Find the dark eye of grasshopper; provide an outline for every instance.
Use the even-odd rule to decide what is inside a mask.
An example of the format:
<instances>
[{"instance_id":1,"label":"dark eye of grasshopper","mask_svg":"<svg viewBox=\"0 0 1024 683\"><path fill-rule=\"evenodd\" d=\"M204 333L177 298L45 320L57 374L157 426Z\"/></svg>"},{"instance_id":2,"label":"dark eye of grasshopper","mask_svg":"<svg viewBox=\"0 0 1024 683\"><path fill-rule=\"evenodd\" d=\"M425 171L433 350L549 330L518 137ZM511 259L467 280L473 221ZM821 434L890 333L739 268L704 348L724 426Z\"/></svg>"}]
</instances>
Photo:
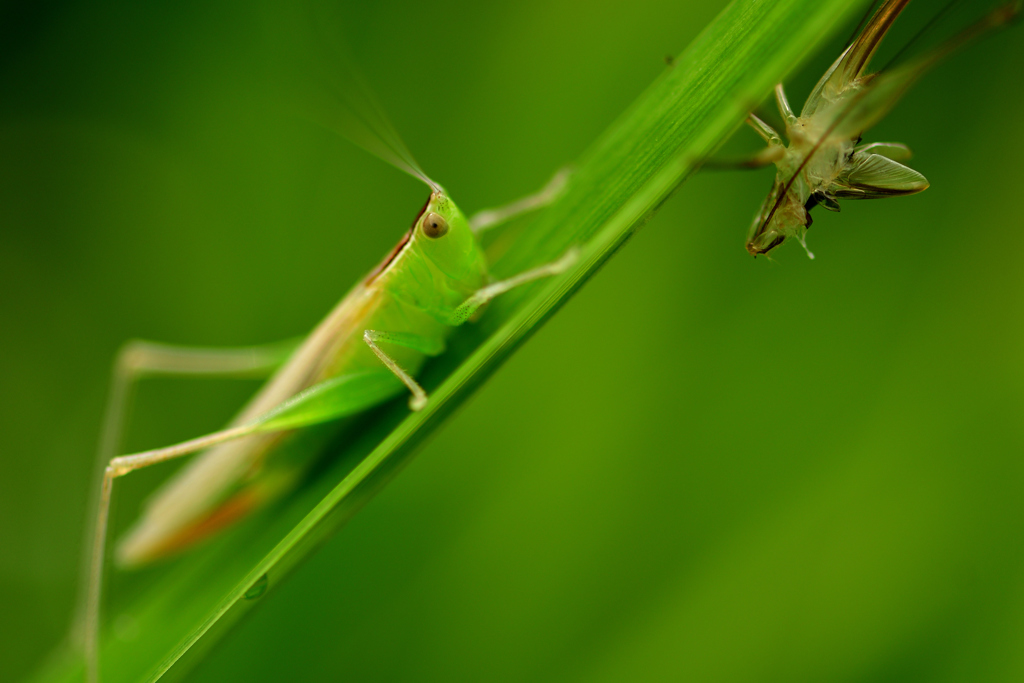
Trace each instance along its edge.
<instances>
[{"instance_id":1,"label":"dark eye of grasshopper","mask_svg":"<svg viewBox=\"0 0 1024 683\"><path fill-rule=\"evenodd\" d=\"M442 237L448 232L449 228L447 221L441 215L431 212L423 219L422 226L424 234L428 237L434 239Z\"/></svg>"}]
</instances>

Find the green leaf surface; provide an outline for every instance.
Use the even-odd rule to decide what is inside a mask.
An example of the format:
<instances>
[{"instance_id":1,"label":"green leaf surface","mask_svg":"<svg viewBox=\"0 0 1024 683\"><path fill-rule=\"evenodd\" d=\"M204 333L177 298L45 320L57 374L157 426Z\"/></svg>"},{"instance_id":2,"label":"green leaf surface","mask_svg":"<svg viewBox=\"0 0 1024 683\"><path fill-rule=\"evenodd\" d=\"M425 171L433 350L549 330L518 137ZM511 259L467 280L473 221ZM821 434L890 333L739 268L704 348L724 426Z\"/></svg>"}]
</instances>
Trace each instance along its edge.
<instances>
[{"instance_id":1,"label":"green leaf surface","mask_svg":"<svg viewBox=\"0 0 1024 683\"><path fill-rule=\"evenodd\" d=\"M495 265L495 274L503 277L561 256L571 245L579 245L583 256L569 273L511 293L495 301L478 324L464 327L453 339L449 351L426 368L422 379L432 398L424 411L410 414L402 398L349 424L332 446L332 459L299 491L195 553L156 569L148 592L107 612L102 649L102 680L106 683L155 680L165 675L181 676L242 616L284 580L291 570L335 532L407 464L419 445L622 244L733 130L772 87L863 5L843 0L738 0L732 3L579 160L567 192L509 245ZM84 672L80 656L69 651L37 675L37 681L81 680Z\"/></svg>"}]
</instances>

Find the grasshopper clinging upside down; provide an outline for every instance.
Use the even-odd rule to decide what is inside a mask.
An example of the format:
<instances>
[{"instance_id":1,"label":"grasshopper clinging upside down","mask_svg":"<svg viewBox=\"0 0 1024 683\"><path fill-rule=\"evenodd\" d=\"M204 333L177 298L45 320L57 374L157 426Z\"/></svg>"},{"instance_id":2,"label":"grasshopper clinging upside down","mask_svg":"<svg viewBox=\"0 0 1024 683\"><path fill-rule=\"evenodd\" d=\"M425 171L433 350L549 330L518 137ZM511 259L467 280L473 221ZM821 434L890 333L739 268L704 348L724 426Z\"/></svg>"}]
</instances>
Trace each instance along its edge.
<instances>
[{"instance_id":1,"label":"grasshopper clinging upside down","mask_svg":"<svg viewBox=\"0 0 1024 683\"><path fill-rule=\"evenodd\" d=\"M745 248L753 255L767 254L792 236L806 248L805 234L812 221L809 211L819 204L830 211L839 211L839 199L874 199L913 194L925 190L930 185L923 175L901 163L910 157L910 149L901 143L878 142L860 145L862 133L882 119L921 76L953 52L991 30L1005 26L1021 13L1021 0L1004 4L964 31L916 59L890 71L865 72L880 43L910 0L886 0L875 12L863 30L818 81L797 117L791 108L781 83L775 87L776 102L784 121L788 147L774 129L752 113L747 121L769 145L759 156L763 163L774 163L778 171L771 190L751 226Z\"/></svg>"}]
</instances>

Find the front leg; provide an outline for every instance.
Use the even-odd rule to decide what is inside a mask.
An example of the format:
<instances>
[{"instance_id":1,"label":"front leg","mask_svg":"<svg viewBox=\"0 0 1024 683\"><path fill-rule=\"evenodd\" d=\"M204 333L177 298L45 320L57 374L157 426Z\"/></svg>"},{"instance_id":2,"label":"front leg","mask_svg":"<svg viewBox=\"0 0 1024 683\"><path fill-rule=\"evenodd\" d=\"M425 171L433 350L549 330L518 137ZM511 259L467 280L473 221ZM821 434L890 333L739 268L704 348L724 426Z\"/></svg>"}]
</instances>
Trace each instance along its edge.
<instances>
[{"instance_id":1,"label":"front leg","mask_svg":"<svg viewBox=\"0 0 1024 683\"><path fill-rule=\"evenodd\" d=\"M444 344L443 339L406 333L400 333L371 330L365 330L363 337L364 341L389 370L399 378L412 394L409 404L410 410L419 411L425 406L428 398L426 393L413 377L379 346L377 342L385 342L412 349L429 356L438 355L444 351Z\"/></svg>"},{"instance_id":2,"label":"front leg","mask_svg":"<svg viewBox=\"0 0 1024 683\"><path fill-rule=\"evenodd\" d=\"M702 170L724 170L757 169L772 165L783 158L786 150L778 133L767 123L751 112L745 122L768 144L765 148L748 157L739 159L719 159L713 158L705 160L701 166Z\"/></svg>"},{"instance_id":3,"label":"front leg","mask_svg":"<svg viewBox=\"0 0 1024 683\"><path fill-rule=\"evenodd\" d=\"M570 268L579 258L580 253L578 248L574 247L569 250L558 260L520 274L511 278L493 283L478 290L457 308L449 318L448 324L455 326L463 324L482 306L499 295L519 286L542 278L561 274Z\"/></svg>"}]
</instances>

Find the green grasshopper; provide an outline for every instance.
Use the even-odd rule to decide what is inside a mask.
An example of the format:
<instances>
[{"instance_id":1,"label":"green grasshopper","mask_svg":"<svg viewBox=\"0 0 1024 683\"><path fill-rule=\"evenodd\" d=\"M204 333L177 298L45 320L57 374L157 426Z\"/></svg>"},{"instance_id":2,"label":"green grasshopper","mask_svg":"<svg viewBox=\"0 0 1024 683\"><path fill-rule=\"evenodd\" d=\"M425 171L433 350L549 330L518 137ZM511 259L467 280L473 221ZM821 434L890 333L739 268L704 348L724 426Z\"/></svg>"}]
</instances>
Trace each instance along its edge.
<instances>
[{"instance_id":1,"label":"green grasshopper","mask_svg":"<svg viewBox=\"0 0 1024 683\"><path fill-rule=\"evenodd\" d=\"M887 0L880 5L862 31L818 81L797 117L789 104L782 84L775 86L776 103L785 123L788 148L774 129L752 113L747 121L769 146L758 157L760 163L774 163L778 171L771 190L751 226L745 248L753 255L767 254L791 237L800 242L810 258L815 258L806 245L806 232L812 222L810 210L819 205L830 211L840 211L839 199L875 199L920 193L930 185L923 175L901 163L910 157L910 150L904 144L883 142L860 145L863 132L881 120L920 77L950 54L991 30L1004 26L1020 14L1021 0L1006 3L963 32L916 59L891 71L865 72L880 43L910 0Z\"/></svg>"},{"instance_id":2,"label":"green grasshopper","mask_svg":"<svg viewBox=\"0 0 1024 683\"><path fill-rule=\"evenodd\" d=\"M447 337L494 298L515 287L564 272L577 260L579 251L572 249L559 259L502 281L492 280L479 233L553 201L567 182L567 172L559 172L541 192L499 209L481 212L468 219L442 187L424 174L373 104L348 112L360 125L345 132L353 141L430 185L430 196L396 246L363 280L355 285L302 343L231 349L194 349L137 341L124 346L117 360L101 449L104 468L98 495L81 619L88 681L99 681L98 646L102 580L113 481L131 472L203 450L202 454L160 489L115 551L118 565L135 568L176 553L218 532L294 487L335 432L333 424L408 392L410 410L422 410L430 398L415 378L427 359L444 353ZM172 446L111 458L116 451L127 394L137 378L156 375L248 376L266 371L275 373L226 429Z\"/></svg>"}]
</instances>

